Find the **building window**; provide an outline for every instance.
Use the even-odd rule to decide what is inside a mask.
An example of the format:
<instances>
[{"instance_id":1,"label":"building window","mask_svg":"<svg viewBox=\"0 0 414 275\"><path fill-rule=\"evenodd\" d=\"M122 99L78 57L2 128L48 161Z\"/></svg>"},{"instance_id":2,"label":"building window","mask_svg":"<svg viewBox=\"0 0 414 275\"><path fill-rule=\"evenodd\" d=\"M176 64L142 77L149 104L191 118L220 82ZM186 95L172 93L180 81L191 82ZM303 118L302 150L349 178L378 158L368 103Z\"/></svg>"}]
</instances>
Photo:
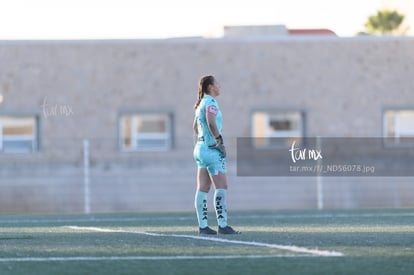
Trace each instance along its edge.
<instances>
[{"instance_id":1,"label":"building window","mask_svg":"<svg viewBox=\"0 0 414 275\"><path fill-rule=\"evenodd\" d=\"M383 117L384 125L384 140L387 145L414 145L414 109L403 109L399 110L386 110Z\"/></svg>"},{"instance_id":2,"label":"building window","mask_svg":"<svg viewBox=\"0 0 414 275\"><path fill-rule=\"evenodd\" d=\"M0 116L0 151L4 153L26 153L33 152L37 151L37 118L34 116Z\"/></svg>"},{"instance_id":3,"label":"building window","mask_svg":"<svg viewBox=\"0 0 414 275\"><path fill-rule=\"evenodd\" d=\"M121 134L121 147L123 151L163 151L171 149L172 145L172 116L168 113L140 113L136 114L130 114L121 116L120 122L121 126L120 128Z\"/></svg>"},{"instance_id":4,"label":"building window","mask_svg":"<svg viewBox=\"0 0 414 275\"><path fill-rule=\"evenodd\" d=\"M281 147L290 146L294 140L299 145L303 136L303 123L304 125L303 113L299 111L254 111L252 117L252 135L254 138L254 145L257 147L269 148L270 147Z\"/></svg>"}]
</instances>

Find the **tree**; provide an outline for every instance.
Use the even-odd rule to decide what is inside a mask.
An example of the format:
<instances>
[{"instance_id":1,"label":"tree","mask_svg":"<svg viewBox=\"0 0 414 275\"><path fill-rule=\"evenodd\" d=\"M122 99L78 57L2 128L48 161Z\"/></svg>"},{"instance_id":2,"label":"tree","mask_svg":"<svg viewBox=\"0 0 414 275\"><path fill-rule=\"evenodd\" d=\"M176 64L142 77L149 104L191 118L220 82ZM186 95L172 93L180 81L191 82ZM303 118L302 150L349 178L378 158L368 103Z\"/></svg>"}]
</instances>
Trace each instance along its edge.
<instances>
[{"instance_id":1,"label":"tree","mask_svg":"<svg viewBox=\"0 0 414 275\"><path fill-rule=\"evenodd\" d=\"M404 34L408 29L401 31L399 29L404 19L404 15L400 14L396 11L386 10L379 10L376 14L369 17L365 25L367 35L368 34L382 34L380 35L389 34Z\"/></svg>"}]
</instances>

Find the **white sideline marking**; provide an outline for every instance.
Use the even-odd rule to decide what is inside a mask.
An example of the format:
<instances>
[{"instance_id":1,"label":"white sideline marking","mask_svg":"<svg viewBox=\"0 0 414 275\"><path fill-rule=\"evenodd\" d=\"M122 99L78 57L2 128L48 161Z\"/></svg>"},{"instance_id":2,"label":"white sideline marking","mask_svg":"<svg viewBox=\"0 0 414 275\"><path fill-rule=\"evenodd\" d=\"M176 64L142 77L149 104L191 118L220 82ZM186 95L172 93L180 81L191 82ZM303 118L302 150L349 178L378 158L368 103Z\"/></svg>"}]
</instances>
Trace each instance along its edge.
<instances>
[{"instance_id":1,"label":"white sideline marking","mask_svg":"<svg viewBox=\"0 0 414 275\"><path fill-rule=\"evenodd\" d=\"M292 252L303 253L310 254L315 256L332 257L344 256L342 253L334 251L319 250L315 249L311 249L303 247L283 245L265 243L259 242L255 242L234 240L219 238L199 236L189 235L169 234L155 233L142 231L124 230L118 230L95 227L66 226L66 228L77 230L91 231L95 232L114 233L122 233L139 234L151 236L170 237L183 238L187 238L217 242L237 244L244 245L265 247L278 249L281 250L286 250Z\"/></svg>"},{"instance_id":2,"label":"white sideline marking","mask_svg":"<svg viewBox=\"0 0 414 275\"><path fill-rule=\"evenodd\" d=\"M93 256L66 257L26 257L18 258L20 257L10 258L0 258L0 263L3 262L50 262L63 261L61 262L70 261L111 261L134 260L180 260L209 259L253 259L276 258L285 258L308 257L314 257L314 255L304 255L288 254L270 255L258 254L256 255L217 255L195 256L188 255L178 256L103 256L99 257Z\"/></svg>"}]
</instances>

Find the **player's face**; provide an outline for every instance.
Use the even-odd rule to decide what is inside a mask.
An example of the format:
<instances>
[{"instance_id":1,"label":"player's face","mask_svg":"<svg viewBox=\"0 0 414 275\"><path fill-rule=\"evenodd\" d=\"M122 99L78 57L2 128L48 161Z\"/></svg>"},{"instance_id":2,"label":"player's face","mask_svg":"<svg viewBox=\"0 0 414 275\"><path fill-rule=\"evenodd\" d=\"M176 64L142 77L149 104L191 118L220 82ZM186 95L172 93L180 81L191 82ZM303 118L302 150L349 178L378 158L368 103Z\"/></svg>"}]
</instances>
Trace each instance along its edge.
<instances>
[{"instance_id":1,"label":"player's face","mask_svg":"<svg viewBox=\"0 0 414 275\"><path fill-rule=\"evenodd\" d=\"M215 80L213 84L211 86L211 92L213 96L218 96L220 93L220 86L216 80Z\"/></svg>"}]
</instances>

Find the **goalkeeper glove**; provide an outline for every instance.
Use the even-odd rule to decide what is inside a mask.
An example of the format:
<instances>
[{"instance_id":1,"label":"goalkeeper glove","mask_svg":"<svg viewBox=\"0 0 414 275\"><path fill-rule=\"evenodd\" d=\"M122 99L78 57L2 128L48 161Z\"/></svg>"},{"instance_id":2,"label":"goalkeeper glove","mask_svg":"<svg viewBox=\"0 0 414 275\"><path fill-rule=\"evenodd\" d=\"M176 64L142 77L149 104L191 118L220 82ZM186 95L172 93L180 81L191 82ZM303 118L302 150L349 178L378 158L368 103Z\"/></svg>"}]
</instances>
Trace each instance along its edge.
<instances>
[{"instance_id":1,"label":"goalkeeper glove","mask_svg":"<svg viewBox=\"0 0 414 275\"><path fill-rule=\"evenodd\" d=\"M217 138L216 136L216 144L214 145L209 146L210 149L215 149L219 151L221 155L222 158L225 158L226 156L226 150L224 144L223 139L221 135L220 134Z\"/></svg>"}]
</instances>

